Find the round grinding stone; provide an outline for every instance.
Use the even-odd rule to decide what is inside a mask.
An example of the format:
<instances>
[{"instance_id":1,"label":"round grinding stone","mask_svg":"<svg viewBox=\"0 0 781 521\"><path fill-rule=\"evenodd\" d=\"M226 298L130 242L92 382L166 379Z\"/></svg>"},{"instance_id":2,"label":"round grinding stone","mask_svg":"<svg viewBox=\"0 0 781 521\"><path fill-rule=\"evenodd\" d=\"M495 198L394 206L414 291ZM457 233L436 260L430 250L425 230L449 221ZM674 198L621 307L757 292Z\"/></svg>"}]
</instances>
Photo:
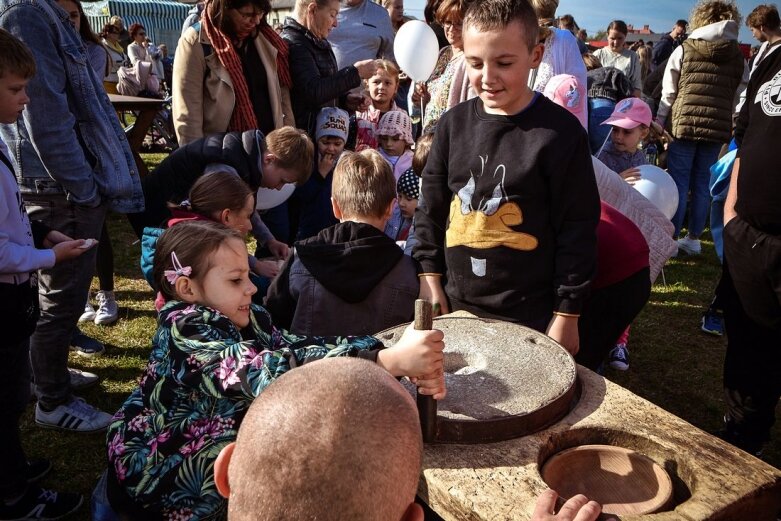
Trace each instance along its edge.
<instances>
[{"instance_id":1,"label":"round grinding stone","mask_svg":"<svg viewBox=\"0 0 781 521\"><path fill-rule=\"evenodd\" d=\"M435 318L434 328L442 330L445 336L445 365L447 397L437 402L437 430L436 441L456 443L478 443L510 439L541 430L562 418L569 410L575 395L576 369L574 360L566 350L546 336L534 330L512 323L469 317L450 317ZM406 326L398 326L376 335L387 346L393 345L400 337ZM415 386L405 380L407 387L414 396Z\"/></svg>"}]
</instances>

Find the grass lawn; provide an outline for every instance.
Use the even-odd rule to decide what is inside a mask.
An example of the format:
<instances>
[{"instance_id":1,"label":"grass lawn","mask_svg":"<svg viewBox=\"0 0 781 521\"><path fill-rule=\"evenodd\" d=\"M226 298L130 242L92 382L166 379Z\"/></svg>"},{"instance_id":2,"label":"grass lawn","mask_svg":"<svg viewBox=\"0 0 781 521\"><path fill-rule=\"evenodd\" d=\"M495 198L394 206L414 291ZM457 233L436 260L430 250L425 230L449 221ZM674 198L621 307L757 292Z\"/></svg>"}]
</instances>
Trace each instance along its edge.
<instances>
[{"instance_id":1,"label":"grass lawn","mask_svg":"<svg viewBox=\"0 0 781 521\"><path fill-rule=\"evenodd\" d=\"M708 432L720 428L723 409L721 379L726 340L701 333L699 327L700 314L712 297L712 291L718 279L720 268L711 243L705 242L702 256L671 261L665 269L666 286L659 280L654 287L651 300L632 327L630 341L631 366L628 372L609 371L606 377ZM71 366L95 372L102 377L101 384L80 394L90 403L112 413L117 410L134 386L147 359L151 338L155 329L154 295L142 277L138 265L140 246L123 216L111 216L109 225L115 256L115 288L120 308L120 320L113 326L83 325L84 332L105 342L108 351L101 357L88 360L71 354L69 362ZM99 475L106 465L104 434L83 435L63 433L39 428L33 424L32 404L22 424L23 438L28 456L51 458L55 468L43 483L44 487L81 492L88 497ZM773 443L766 447L764 459L776 467L781 467L781 427L776 423ZM151 168L164 158L163 154L149 154L144 157ZM85 505L73 519L89 519L88 509ZM96 278L92 288L98 288Z\"/></svg>"}]
</instances>

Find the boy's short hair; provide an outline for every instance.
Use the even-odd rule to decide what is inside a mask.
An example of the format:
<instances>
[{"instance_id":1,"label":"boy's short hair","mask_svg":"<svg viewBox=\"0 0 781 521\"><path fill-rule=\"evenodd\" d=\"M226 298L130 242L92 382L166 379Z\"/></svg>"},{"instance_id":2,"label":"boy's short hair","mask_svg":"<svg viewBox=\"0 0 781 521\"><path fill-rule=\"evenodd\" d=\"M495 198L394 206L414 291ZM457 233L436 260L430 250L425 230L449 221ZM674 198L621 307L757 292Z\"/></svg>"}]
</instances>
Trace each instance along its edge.
<instances>
[{"instance_id":1,"label":"boy's short hair","mask_svg":"<svg viewBox=\"0 0 781 521\"><path fill-rule=\"evenodd\" d=\"M464 18L464 30L469 27L473 27L482 32L503 29L517 20L521 25L524 39L530 52L538 43L540 35L537 15L534 9L527 0L481 0L470 3Z\"/></svg>"},{"instance_id":2,"label":"boy's short hair","mask_svg":"<svg viewBox=\"0 0 781 521\"><path fill-rule=\"evenodd\" d=\"M419 176L422 176L423 171L427 162L428 157L433 141L434 136L433 132L428 132L419 137L416 143L413 155L412 166L413 171Z\"/></svg>"},{"instance_id":3,"label":"boy's short hair","mask_svg":"<svg viewBox=\"0 0 781 521\"><path fill-rule=\"evenodd\" d=\"M737 6L733 0L700 0L694 7L690 16L690 24L692 31L710 24L722 21L734 20L739 26L742 18Z\"/></svg>"},{"instance_id":4,"label":"boy's short hair","mask_svg":"<svg viewBox=\"0 0 781 521\"><path fill-rule=\"evenodd\" d=\"M756 7L749 15L746 20L746 26L757 29L763 26L769 30L777 30L781 25L781 20L779 16L779 13L775 5L762 4Z\"/></svg>"},{"instance_id":5,"label":"boy's short hair","mask_svg":"<svg viewBox=\"0 0 781 521\"><path fill-rule=\"evenodd\" d=\"M394 176L391 168L387 161L375 150L370 149L359 152L343 154L335 167L332 184L332 197L341 210L344 218L359 217L383 217L396 196L396 185Z\"/></svg>"},{"instance_id":6,"label":"boy's short hair","mask_svg":"<svg viewBox=\"0 0 781 521\"><path fill-rule=\"evenodd\" d=\"M34 76L36 69L34 57L28 47L20 40L4 29L0 29L0 57L0 79L7 74L14 74L24 79L28 79Z\"/></svg>"},{"instance_id":7,"label":"boy's short hair","mask_svg":"<svg viewBox=\"0 0 781 521\"><path fill-rule=\"evenodd\" d=\"M305 131L290 126L286 126L270 132L265 139L268 152L272 153L276 158L275 163L280 167L295 172L296 176L295 183L300 184L305 183L311 172L314 154L314 144Z\"/></svg>"}]
</instances>

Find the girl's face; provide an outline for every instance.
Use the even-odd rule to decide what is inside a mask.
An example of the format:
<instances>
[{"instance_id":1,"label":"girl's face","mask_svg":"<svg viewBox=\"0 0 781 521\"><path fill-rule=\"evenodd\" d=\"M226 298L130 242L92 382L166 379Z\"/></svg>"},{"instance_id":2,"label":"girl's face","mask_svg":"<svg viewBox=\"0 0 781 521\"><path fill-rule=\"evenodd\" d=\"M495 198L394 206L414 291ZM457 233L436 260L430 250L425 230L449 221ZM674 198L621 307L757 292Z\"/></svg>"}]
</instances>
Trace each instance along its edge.
<instances>
[{"instance_id":1,"label":"girl's face","mask_svg":"<svg viewBox=\"0 0 781 521\"><path fill-rule=\"evenodd\" d=\"M334 156L334 157L339 155L344 151L345 142L340 138L333 136L327 136L320 138L317 142L318 150L320 157L327 155Z\"/></svg>"},{"instance_id":2,"label":"girl's face","mask_svg":"<svg viewBox=\"0 0 781 521\"><path fill-rule=\"evenodd\" d=\"M638 126L632 129L626 129L615 126L612 127L611 136L611 140L616 150L620 152L626 152L633 153L637 150L640 143L649 132L641 125Z\"/></svg>"},{"instance_id":3,"label":"girl's face","mask_svg":"<svg viewBox=\"0 0 781 521\"><path fill-rule=\"evenodd\" d=\"M368 81L369 95L373 102L375 108L382 110L390 108L397 91L398 85L398 81L396 77L384 69L378 69L375 73Z\"/></svg>"},{"instance_id":4,"label":"girl's face","mask_svg":"<svg viewBox=\"0 0 781 521\"><path fill-rule=\"evenodd\" d=\"M249 278L249 265L247 261L248 252L244 243L237 239L228 239L217 250L211 254L210 267L206 274L200 277L190 279L192 294L191 298L186 299L214 309L224 315L239 328L243 328L250 324L250 305L252 301L252 295L258 290Z\"/></svg>"},{"instance_id":5,"label":"girl's face","mask_svg":"<svg viewBox=\"0 0 781 521\"><path fill-rule=\"evenodd\" d=\"M317 38L326 39L330 33L337 25L337 17L340 7L340 0L331 0L327 5L320 7L313 1L307 8L307 16L304 24Z\"/></svg>"},{"instance_id":6,"label":"girl's face","mask_svg":"<svg viewBox=\"0 0 781 521\"><path fill-rule=\"evenodd\" d=\"M399 207L401 213L404 218L412 218L414 214L418 204L418 200L401 193L399 193L397 199Z\"/></svg>"},{"instance_id":7,"label":"girl's face","mask_svg":"<svg viewBox=\"0 0 781 521\"><path fill-rule=\"evenodd\" d=\"M625 45L626 36L625 34L614 29L611 29L608 33L608 41L610 50L615 53L620 53L624 49Z\"/></svg>"},{"instance_id":8,"label":"girl's face","mask_svg":"<svg viewBox=\"0 0 781 521\"><path fill-rule=\"evenodd\" d=\"M390 156L401 156L405 151L408 145L401 135L394 136L380 135L378 139L380 147Z\"/></svg>"},{"instance_id":9,"label":"girl's face","mask_svg":"<svg viewBox=\"0 0 781 521\"><path fill-rule=\"evenodd\" d=\"M251 194L246 197L244 206L239 210L225 209L220 215L219 221L226 226L239 232L245 235L251 231L252 227L250 220L255 210L254 198Z\"/></svg>"},{"instance_id":10,"label":"girl's face","mask_svg":"<svg viewBox=\"0 0 781 521\"><path fill-rule=\"evenodd\" d=\"M77 4L71 0L58 0L58 5L67 12L70 20L78 33L80 30L80 15Z\"/></svg>"},{"instance_id":11,"label":"girl's face","mask_svg":"<svg viewBox=\"0 0 781 521\"><path fill-rule=\"evenodd\" d=\"M393 0L393 2L388 6L387 10L390 17L391 21L394 26L402 23L403 17L404 5L403 0Z\"/></svg>"}]
</instances>

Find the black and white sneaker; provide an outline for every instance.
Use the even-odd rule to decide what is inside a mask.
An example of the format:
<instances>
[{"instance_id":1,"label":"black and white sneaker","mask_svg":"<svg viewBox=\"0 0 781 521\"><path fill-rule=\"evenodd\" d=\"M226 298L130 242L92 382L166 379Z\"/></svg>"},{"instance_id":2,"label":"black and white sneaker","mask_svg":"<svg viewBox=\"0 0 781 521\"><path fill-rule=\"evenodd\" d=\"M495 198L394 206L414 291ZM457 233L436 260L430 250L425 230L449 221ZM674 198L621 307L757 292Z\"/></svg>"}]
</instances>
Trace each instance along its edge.
<instances>
[{"instance_id":1,"label":"black and white sneaker","mask_svg":"<svg viewBox=\"0 0 781 521\"><path fill-rule=\"evenodd\" d=\"M81 398L73 398L70 402L58 406L51 411L46 411L41 408L40 402L36 404L35 417L35 423L43 427L74 432L87 433L105 430L111 422L111 415L88 404Z\"/></svg>"},{"instance_id":2,"label":"black and white sneaker","mask_svg":"<svg viewBox=\"0 0 781 521\"><path fill-rule=\"evenodd\" d=\"M31 485L25 494L13 504L6 504L0 500L0 520L5 521L44 520L56 520L75 512L81 505L83 501L82 495L70 493L61 493Z\"/></svg>"}]
</instances>

